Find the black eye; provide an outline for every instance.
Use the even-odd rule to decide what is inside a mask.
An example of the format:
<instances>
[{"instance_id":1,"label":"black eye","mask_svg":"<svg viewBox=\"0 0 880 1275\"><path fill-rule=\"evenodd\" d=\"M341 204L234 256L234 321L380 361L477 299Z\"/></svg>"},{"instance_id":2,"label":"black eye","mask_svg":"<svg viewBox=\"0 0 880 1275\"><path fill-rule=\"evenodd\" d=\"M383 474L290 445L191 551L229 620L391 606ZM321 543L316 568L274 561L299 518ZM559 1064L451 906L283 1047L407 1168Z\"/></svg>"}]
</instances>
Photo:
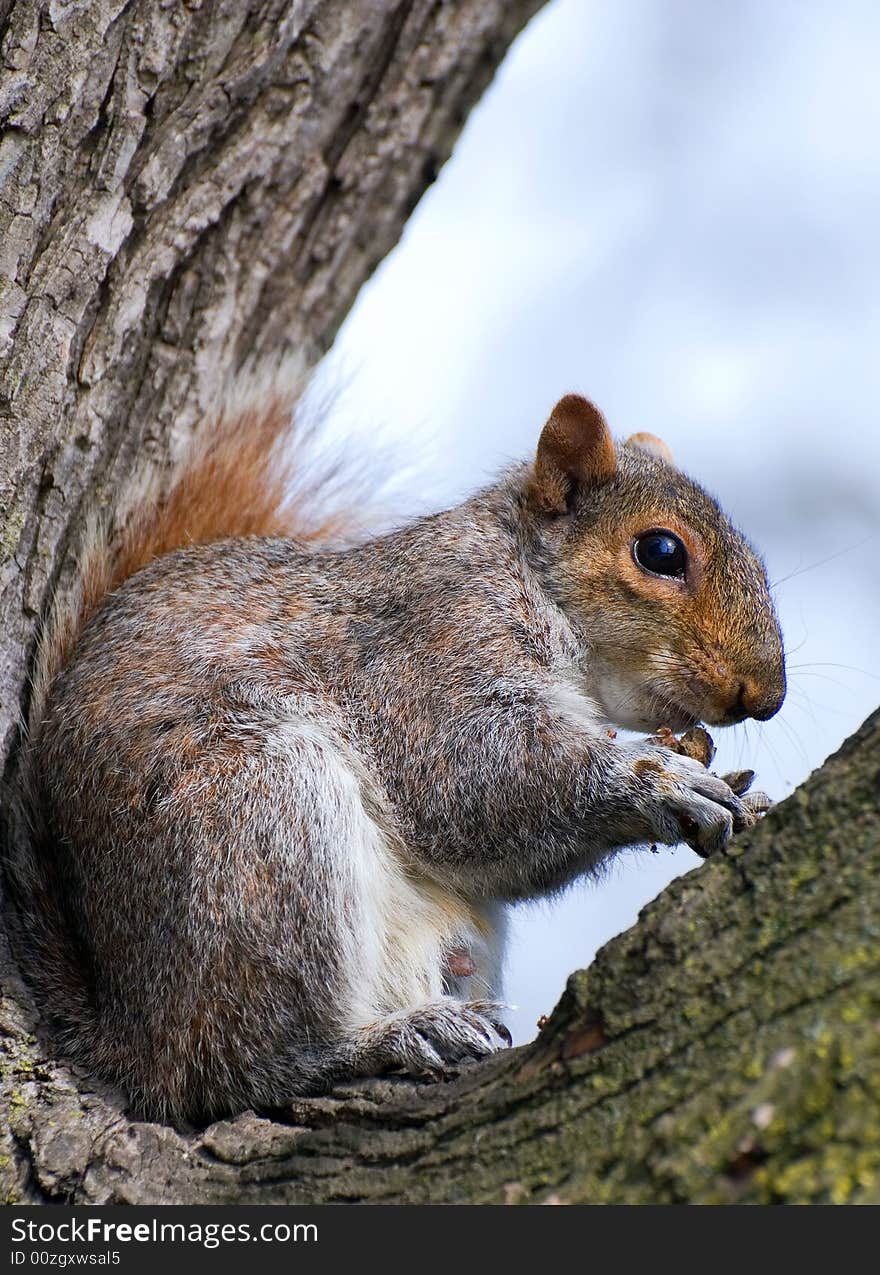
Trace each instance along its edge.
<instances>
[{"instance_id":1,"label":"black eye","mask_svg":"<svg viewBox=\"0 0 880 1275\"><path fill-rule=\"evenodd\" d=\"M688 562L688 556L684 545L678 537L667 531L653 531L636 538L633 547L633 555L637 564L645 570L653 574L669 577L684 578Z\"/></svg>"}]
</instances>

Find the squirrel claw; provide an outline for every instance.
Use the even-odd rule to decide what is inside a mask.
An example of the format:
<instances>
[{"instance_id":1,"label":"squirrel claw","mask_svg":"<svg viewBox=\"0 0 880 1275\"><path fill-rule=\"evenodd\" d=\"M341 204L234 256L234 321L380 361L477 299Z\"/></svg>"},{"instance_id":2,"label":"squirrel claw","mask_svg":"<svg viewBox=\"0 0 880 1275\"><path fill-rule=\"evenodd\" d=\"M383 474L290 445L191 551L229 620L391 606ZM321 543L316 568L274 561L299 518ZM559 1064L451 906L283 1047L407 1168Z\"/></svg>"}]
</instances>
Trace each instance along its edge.
<instances>
[{"instance_id":1,"label":"squirrel claw","mask_svg":"<svg viewBox=\"0 0 880 1275\"><path fill-rule=\"evenodd\" d=\"M737 796L743 796L749 789L755 778L755 771L748 769L727 773L721 777L723 780Z\"/></svg>"},{"instance_id":2,"label":"squirrel claw","mask_svg":"<svg viewBox=\"0 0 880 1275\"><path fill-rule=\"evenodd\" d=\"M774 804L767 794L761 791L756 791L747 794L743 799L743 803L752 815L755 821L767 813Z\"/></svg>"},{"instance_id":3,"label":"squirrel claw","mask_svg":"<svg viewBox=\"0 0 880 1275\"><path fill-rule=\"evenodd\" d=\"M513 1048L513 1040L511 1032L503 1022L493 1020L492 1025L497 1033L505 1043L506 1048Z\"/></svg>"}]
</instances>

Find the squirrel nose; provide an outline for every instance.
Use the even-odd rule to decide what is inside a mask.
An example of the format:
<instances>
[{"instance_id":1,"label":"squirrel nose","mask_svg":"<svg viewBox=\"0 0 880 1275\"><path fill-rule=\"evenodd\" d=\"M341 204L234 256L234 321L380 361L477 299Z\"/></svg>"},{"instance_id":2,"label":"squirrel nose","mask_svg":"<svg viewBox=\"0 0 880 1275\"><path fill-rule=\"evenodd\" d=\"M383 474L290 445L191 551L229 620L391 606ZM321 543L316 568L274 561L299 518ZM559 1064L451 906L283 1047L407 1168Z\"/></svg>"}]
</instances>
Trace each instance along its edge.
<instances>
[{"instance_id":1,"label":"squirrel nose","mask_svg":"<svg viewBox=\"0 0 880 1275\"><path fill-rule=\"evenodd\" d=\"M784 680L781 686L775 681L769 683L748 679L740 683L738 697L731 711L740 721L747 717L761 721L768 720L778 712L784 700L786 691Z\"/></svg>"}]
</instances>

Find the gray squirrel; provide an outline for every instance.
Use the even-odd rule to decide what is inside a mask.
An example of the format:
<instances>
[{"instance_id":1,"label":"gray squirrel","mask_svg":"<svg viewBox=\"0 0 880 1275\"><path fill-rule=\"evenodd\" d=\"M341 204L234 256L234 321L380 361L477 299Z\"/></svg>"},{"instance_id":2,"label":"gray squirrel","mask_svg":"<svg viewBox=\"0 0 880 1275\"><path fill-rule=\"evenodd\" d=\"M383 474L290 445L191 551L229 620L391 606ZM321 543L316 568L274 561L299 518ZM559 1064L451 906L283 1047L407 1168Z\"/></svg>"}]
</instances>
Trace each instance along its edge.
<instances>
[{"instance_id":1,"label":"gray squirrel","mask_svg":"<svg viewBox=\"0 0 880 1275\"><path fill-rule=\"evenodd\" d=\"M23 765L31 849L16 871L32 975L70 1057L123 1088L139 1115L176 1122L203 1121L250 1107L271 1108L353 1076L395 1071L427 1077L510 1044L499 1001L505 903L553 893L630 844L686 842L707 855L755 819L754 806L696 760L653 740L623 741L610 726L649 732L770 718L786 694L783 647L762 561L713 500L676 468L661 441L643 433L616 445L595 405L567 394L542 429L535 457L455 507L347 547L329 548L345 516L287 506L276 444L289 416L278 403L228 420L181 470L167 497L142 506L113 537L97 539L81 564L78 595L60 603L41 644Z\"/></svg>"}]
</instances>

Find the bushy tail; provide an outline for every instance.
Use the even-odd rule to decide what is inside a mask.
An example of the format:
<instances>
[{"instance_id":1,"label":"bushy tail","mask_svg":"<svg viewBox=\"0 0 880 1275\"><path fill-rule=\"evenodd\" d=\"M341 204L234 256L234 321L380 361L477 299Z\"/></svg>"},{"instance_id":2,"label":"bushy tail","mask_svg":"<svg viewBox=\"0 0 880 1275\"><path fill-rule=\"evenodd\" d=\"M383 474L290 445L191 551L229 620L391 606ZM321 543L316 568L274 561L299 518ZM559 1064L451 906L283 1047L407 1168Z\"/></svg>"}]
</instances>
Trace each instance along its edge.
<instances>
[{"instance_id":1,"label":"bushy tail","mask_svg":"<svg viewBox=\"0 0 880 1275\"><path fill-rule=\"evenodd\" d=\"M67 661L78 635L105 597L152 560L185 546L241 536L283 536L318 545L347 543L363 535L377 512L370 499L377 483L366 469L327 455L317 425L295 415L292 397L280 397L228 410L221 414L178 468L166 493L142 496L104 522L93 520L86 533L73 589L57 599L43 633L34 670L29 718L31 733L38 722L52 681Z\"/></svg>"}]
</instances>

